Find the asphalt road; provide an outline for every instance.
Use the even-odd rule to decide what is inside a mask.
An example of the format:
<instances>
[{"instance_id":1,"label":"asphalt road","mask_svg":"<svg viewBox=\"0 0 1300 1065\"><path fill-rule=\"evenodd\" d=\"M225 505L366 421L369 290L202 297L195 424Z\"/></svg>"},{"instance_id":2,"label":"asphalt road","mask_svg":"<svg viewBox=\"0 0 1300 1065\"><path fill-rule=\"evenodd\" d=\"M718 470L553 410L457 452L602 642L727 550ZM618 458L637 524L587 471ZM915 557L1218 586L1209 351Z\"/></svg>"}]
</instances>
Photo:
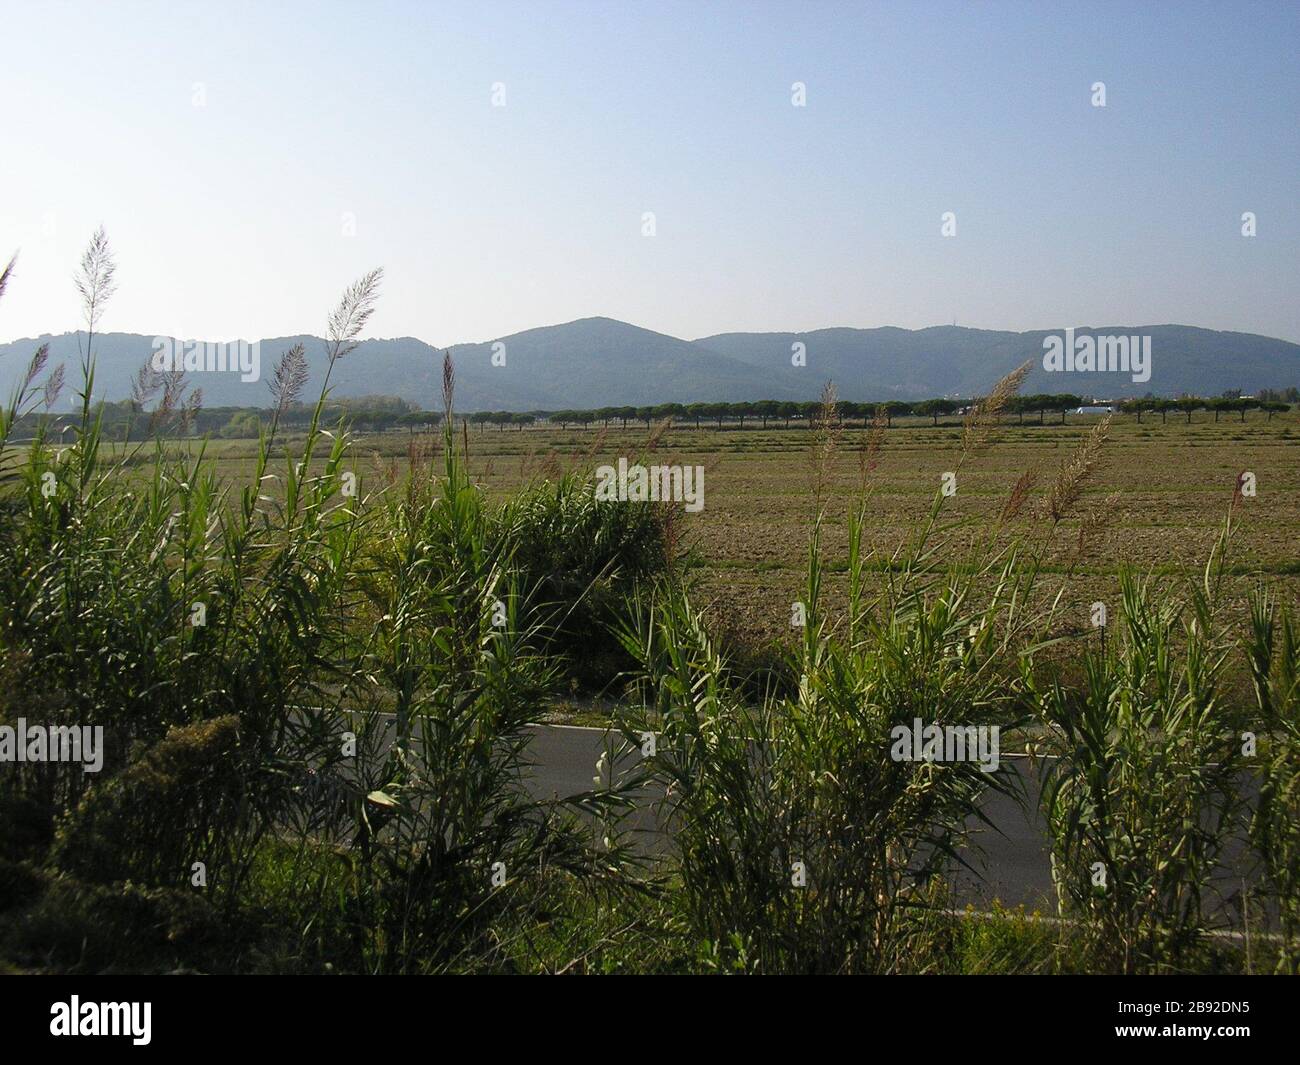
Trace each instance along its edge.
<instances>
[{"instance_id":1,"label":"asphalt road","mask_svg":"<svg viewBox=\"0 0 1300 1065\"><path fill-rule=\"evenodd\" d=\"M978 847L962 856L975 872L957 869L955 879L958 902L983 908L995 898L1010 906L1021 904L1052 914L1056 911L1046 830L1038 812L1039 778L1026 756L1005 756L1020 775L1026 800L1023 806L1014 800L992 792L986 797L983 811L992 823L993 830L973 819L972 827L978 834ZM604 729L538 725L529 752L534 765L526 786L537 797L566 797L592 788L596 762L610 741ZM663 843L648 807L634 820L634 829L643 834L648 849L659 849ZM1227 898L1240 886L1244 871L1235 861L1234 867L1223 871L1218 891ZM613 736L616 747L622 738Z\"/></svg>"}]
</instances>

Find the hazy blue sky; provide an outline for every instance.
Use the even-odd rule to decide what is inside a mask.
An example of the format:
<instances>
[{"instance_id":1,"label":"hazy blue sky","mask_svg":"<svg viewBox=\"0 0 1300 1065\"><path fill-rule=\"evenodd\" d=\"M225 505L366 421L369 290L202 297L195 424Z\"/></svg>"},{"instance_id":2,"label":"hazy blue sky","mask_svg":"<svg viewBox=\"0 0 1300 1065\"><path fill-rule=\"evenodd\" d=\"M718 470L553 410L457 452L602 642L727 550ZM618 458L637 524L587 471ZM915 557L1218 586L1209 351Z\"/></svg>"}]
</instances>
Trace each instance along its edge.
<instances>
[{"instance_id":1,"label":"hazy blue sky","mask_svg":"<svg viewBox=\"0 0 1300 1065\"><path fill-rule=\"evenodd\" d=\"M0 309L0 340L78 327L72 272L85 239L102 222L118 254L120 285L103 328L221 339L317 332L343 285L375 264L388 272L373 335L415 335L437 344L478 340L585 316L606 315L688 338L720 331L949 323L1007 329L1175 322L1300 339L1300 4L820 3L127 4L6 3L0 4L0 257L20 248L19 273ZM1241 237L1242 212L1257 213L1258 237ZM807 83L807 107L791 106L793 82ZM956 212L957 236L940 236L943 212ZM1093 82L1106 83L1107 107L1091 106ZM504 83L506 107L492 107L492 84ZM645 211L655 212L656 236L641 235Z\"/></svg>"}]
</instances>

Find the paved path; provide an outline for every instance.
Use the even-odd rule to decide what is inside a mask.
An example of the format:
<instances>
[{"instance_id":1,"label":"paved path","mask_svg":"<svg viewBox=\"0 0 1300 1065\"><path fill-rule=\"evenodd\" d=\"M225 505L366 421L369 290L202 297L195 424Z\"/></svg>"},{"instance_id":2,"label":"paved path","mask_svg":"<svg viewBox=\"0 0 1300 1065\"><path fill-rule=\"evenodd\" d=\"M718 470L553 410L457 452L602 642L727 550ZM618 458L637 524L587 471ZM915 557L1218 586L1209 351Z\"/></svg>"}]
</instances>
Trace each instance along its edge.
<instances>
[{"instance_id":1,"label":"paved path","mask_svg":"<svg viewBox=\"0 0 1300 1065\"><path fill-rule=\"evenodd\" d=\"M1009 760L1020 775L1026 798L1025 806L997 793L989 793L982 808L997 831L974 820L971 826L979 832L980 853L968 852L964 856L979 875L959 869L956 879L958 901L983 907L996 898L1006 905L1024 904L1030 908L1042 907L1045 913L1056 912L1046 831L1038 809L1039 786L1037 776L1026 756L1010 756ZM529 752L534 765L527 787L537 797L563 797L592 788L596 761L609 742L604 729L562 726L538 725ZM653 813L646 809L634 821L634 827L648 837L658 835ZM1226 876L1220 892L1227 896L1239 887L1242 870L1238 868ZM663 844L647 843L652 850ZM616 748L622 737L614 735Z\"/></svg>"}]
</instances>

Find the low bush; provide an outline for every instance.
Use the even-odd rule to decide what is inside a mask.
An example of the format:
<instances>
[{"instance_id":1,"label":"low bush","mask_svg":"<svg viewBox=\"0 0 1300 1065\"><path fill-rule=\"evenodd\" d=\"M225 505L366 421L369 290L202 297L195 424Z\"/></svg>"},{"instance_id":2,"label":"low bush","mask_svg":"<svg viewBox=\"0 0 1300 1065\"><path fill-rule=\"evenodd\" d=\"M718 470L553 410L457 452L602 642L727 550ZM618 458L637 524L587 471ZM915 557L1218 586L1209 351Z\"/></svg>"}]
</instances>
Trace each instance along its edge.
<instances>
[{"instance_id":1,"label":"low bush","mask_svg":"<svg viewBox=\"0 0 1300 1065\"><path fill-rule=\"evenodd\" d=\"M10 956L23 965L74 972L169 971L179 968L224 969L238 951L238 929L216 912L207 900L192 890L156 887L150 888L131 883L86 884L65 876L54 880L30 909L15 918L12 914L0 922L0 935Z\"/></svg>"},{"instance_id":2,"label":"low bush","mask_svg":"<svg viewBox=\"0 0 1300 1065\"><path fill-rule=\"evenodd\" d=\"M252 853L240 834L248 832L245 751L241 750L239 718L228 716L175 729L120 772L95 785L61 824L50 858L54 866L82 880L101 884L124 881L177 888L191 884L196 861L212 872L214 888L229 877L237 883Z\"/></svg>"}]
</instances>

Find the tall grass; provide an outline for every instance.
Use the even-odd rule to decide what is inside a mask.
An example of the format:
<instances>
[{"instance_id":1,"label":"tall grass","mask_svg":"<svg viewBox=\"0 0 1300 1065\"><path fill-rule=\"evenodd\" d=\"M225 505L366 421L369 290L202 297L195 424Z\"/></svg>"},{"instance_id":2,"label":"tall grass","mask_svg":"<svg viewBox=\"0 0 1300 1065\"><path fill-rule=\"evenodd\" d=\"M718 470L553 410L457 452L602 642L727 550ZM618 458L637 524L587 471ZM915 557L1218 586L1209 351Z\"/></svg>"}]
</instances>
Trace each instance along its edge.
<instances>
[{"instance_id":1,"label":"tall grass","mask_svg":"<svg viewBox=\"0 0 1300 1065\"><path fill-rule=\"evenodd\" d=\"M360 659L360 669L381 695L372 710L391 710L394 726L387 732L374 714L357 727L364 735L355 764L337 766L336 778L358 803L331 838L347 868L341 918L356 940L366 971L415 971L488 958L501 946L496 935L505 914L533 904L554 875L574 877L589 888L618 886L618 855L596 854L576 812L596 813L618 803L617 795L597 793L569 797L565 802L533 800L524 788L530 725L556 681L556 668L538 653L544 641L540 628L525 621L530 595L513 562L514 542L501 536L482 493L470 481L455 439L452 414L453 373L449 356L444 364L443 476L432 480L415 476L382 503L383 538L369 550L363 585L378 621Z\"/></svg>"},{"instance_id":2,"label":"tall grass","mask_svg":"<svg viewBox=\"0 0 1300 1065\"><path fill-rule=\"evenodd\" d=\"M1178 970L1200 946L1209 927L1215 877L1243 810L1242 707L1233 707L1222 690L1222 673L1231 647L1217 623L1219 569L1211 562L1202 585L1192 588L1186 603L1157 596L1128 572L1121 576L1119 636L1102 650L1084 650L1082 686L1071 689L1058 681L1039 687L1030 675L1025 680L1048 737L1042 748L1053 757L1045 766L1041 803L1053 846L1053 871L1064 914L1083 920L1095 967L1122 972ZM1226 533L1215 552L1220 561Z\"/></svg>"},{"instance_id":3,"label":"tall grass","mask_svg":"<svg viewBox=\"0 0 1300 1065\"><path fill-rule=\"evenodd\" d=\"M1015 776L1004 762L989 773L973 760L907 761L895 757L896 729L911 730L918 719L928 726L1011 728L1017 723L1018 682L1005 654L1032 627L1015 596L1027 594L1013 553L993 536L958 554L955 547L965 523L945 520L941 491L913 542L885 567L894 577L873 600L867 590L873 559L865 547L870 503L865 493L849 517L848 613L836 623L823 612L822 516L814 522L809 546L801 644L791 668L800 679L796 695L750 700L731 674L686 588L665 586L650 617L624 628L624 644L640 665L644 713L624 726L629 738L656 730L656 749L643 771L665 794L661 821L673 825L673 876L687 927L717 966L762 972L893 972L916 967L914 913L951 902L942 882L967 861L987 792L1014 793ZM813 492L820 511L837 440L828 429L813 440ZM833 425L834 396L828 393L823 425Z\"/></svg>"},{"instance_id":4,"label":"tall grass","mask_svg":"<svg viewBox=\"0 0 1300 1065\"><path fill-rule=\"evenodd\" d=\"M4 638L2 718L103 727L111 750L98 778L74 766L30 764L3 777L4 805L22 815L27 841L14 858L32 857L85 881L190 890L233 913L268 847L288 847L300 890L321 905L300 930L297 951L330 922L340 963L373 972L435 967L489 949L492 923L529 896L527 886L555 868L592 883L614 879L619 853L594 854L574 811L608 808L618 795L579 796L566 803L533 801L521 786L527 731L555 682L555 669L536 652L543 638L523 608L538 596L513 559L516 542L469 479L452 435L453 370L445 361L443 475L417 475L377 498L343 489L357 475L348 427L321 425L334 365L351 354L374 305L381 274L371 272L347 290L328 322L327 373L305 436L288 451L276 447L280 416L298 400L306 369L301 348L287 352L272 376L273 415L259 442L253 480L234 489L219 480L203 449L172 454L157 437L112 453L94 400L94 327L114 286L111 249L99 233L87 254L81 284L87 319L79 418L67 447L48 441L42 425L20 462L6 450L5 520L0 535L0 628ZM154 426L193 407L178 375L161 380L145 369L138 398L155 397ZM0 421L0 442L33 401L43 363L39 357Z\"/></svg>"},{"instance_id":5,"label":"tall grass","mask_svg":"<svg viewBox=\"0 0 1300 1065\"><path fill-rule=\"evenodd\" d=\"M865 627L855 640L829 639L816 617L797 698L751 702L738 693L687 594L668 590L645 630L627 635L627 647L639 654L646 679L647 715L628 730L657 729L656 751L646 768L667 794L661 819L673 826L674 875L690 931L722 965L764 972L890 972L910 966L908 908L930 905L929 880L951 871L986 790L1010 791L1014 784L1005 766L988 775L971 761L944 764L892 760L893 727L910 727L918 716L928 723L970 725L1008 720L1009 695L963 646L977 615L940 596Z\"/></svg>"},{"instance_id":6,"label":"tall grass","mask_svg":"<svg viewBox=\"0 0 1300 1065\"><path fill-rule=\"evenodd\" d=\"M1266 873L1269 900L1276 906L1284 941L1278 968L1293 974L1300 972L1300 642L1291 613L1262 587L1252 595L1250 632L1245 642L1262 735L1259 802L1252 821L1252 837Z\"/></svg>"}]
</instances>

